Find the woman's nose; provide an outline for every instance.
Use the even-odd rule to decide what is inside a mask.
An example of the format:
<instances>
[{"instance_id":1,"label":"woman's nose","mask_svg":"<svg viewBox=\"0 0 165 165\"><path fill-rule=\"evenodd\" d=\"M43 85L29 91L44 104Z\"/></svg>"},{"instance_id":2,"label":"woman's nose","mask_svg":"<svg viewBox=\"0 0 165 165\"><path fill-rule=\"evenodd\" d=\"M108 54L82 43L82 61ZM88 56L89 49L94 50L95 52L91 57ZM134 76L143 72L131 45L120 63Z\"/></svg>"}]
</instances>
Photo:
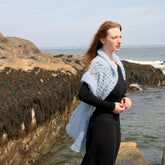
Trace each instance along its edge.
<instances>
[{"instance_id":1,"label":"woman's nose","mask_svg":"<svg viewBox=\"0 0 165 165\"><path fill-rule=\"evenodd\" d=\"M122 42L120 37L119 37L117 42L120 43Z\"/></svg>"}]
</instances>

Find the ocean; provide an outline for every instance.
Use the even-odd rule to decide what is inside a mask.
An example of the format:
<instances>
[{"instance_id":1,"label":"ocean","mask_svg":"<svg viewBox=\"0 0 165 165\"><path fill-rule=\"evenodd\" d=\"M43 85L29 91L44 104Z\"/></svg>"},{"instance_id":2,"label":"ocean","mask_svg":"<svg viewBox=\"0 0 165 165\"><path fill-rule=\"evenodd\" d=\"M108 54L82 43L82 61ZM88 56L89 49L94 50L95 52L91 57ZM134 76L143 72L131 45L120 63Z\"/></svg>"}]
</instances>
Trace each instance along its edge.
<instances>
[{"instance_id":1,"label":"ocean","mask_svg":"<svg viewBox=\"0 0 165 165\"><path fill-rule=\"evenodd\" d=\"M133 103L131 109L121 114L121 124L122 142L136 142L138 147L143 155L147 161L149 165L160 165L162 160L163 150L165 146L165 99L165 87L161 87L157 88L145 88L141 91L127 94L132 100ZM121 48L120 52L117 53L121 60L125 60L136 63L145 64L150 64L156 67L161 69L165 73L165 46L126 46ZM76 154L70 150L70 146L74 141L66 135L65 130L63 130L57 141L47 155L47 154L41 158L40 164L45 163L49 164L53 163L57 164L79 164L81 161L84 153ZM40 48L40 51L50 53L54 55L64 54L71 55L83 55L86 49L79 47L74 47L70 48ZM50 160L50 163L48 163L47 158L48 156Z\"/></svg>"}]
</instances>

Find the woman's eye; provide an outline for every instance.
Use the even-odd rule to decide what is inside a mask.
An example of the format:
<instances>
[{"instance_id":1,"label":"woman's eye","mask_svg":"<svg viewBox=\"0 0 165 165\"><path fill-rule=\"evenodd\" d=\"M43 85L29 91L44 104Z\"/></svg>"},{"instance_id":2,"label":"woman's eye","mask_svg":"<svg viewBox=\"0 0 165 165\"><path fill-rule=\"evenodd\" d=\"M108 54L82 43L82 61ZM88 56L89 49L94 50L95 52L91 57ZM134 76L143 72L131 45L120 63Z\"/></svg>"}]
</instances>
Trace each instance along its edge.
<instances>
[{"instance_id":1,"label":"woman's eye","mask_svg":"<svg viewBox=\"0 0 165 165\"><path fill-rule=\"evenodd\" d=\"M116 39L118 37L112 37L112 39Z\"/></svg>"},{"instance_id":2,"label":"woman's eye","mask_svg":"<svg viewBox=\"0 0 165 165\"><path fill-rule=\"evenodd\" d=\"M116 37L112 37L110 38L115 39L120 38L121 40L122 36L117 37L119 36L114 36Z\"/></svg>"}]
</instances>

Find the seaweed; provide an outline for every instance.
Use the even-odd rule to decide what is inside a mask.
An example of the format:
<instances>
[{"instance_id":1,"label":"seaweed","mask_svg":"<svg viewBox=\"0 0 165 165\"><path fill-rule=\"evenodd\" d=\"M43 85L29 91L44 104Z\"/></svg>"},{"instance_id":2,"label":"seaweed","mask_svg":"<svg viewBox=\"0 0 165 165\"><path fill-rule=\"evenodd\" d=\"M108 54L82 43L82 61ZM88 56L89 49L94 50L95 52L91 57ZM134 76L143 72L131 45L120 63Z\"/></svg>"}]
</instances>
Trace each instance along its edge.
<instances>
[{"instance_id":1,"label":"seaweed","mask_svg":"<svg viewBox=\"0 0 165 165\"><path fill-rule=\"evenodd\" d=\"M78 73L77 75L69 74L61 70L55 71L45 70L37 67L32 70L28 72L21 70L17 70L10 68L6 68L0 72L0 87L1 85L0 94L0 139L5 131L9 139L18 137L21 129L21 125L23 122L25 126L25 130L27 133L32 130L30 129L32 120L32 108L35 112L36 124L39 125L50 120L56 113L63 114L66 108L66 107L70 107L80 85L80 78L82 73ZM54 73L57 76L53 76Z\"/></svg>"}]
</instances>

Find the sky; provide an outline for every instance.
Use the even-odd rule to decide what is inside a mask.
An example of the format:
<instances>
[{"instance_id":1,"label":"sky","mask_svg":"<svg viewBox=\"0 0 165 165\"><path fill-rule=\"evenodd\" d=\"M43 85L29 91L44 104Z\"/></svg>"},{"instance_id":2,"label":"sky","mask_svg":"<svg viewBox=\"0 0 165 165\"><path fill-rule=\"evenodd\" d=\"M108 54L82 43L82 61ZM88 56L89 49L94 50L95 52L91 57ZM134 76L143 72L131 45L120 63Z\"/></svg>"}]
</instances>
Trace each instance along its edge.
<instances>
[{"instance_id":1,"label":"sky","mask_svg":"<svg viewBox=\"0 0 165 165\"><path fill-rule=\"evenodd\" d=\"M122 44L125 45L159 45L157 44L165 45L165 0L0 0L0 31L4 36L17 37L29 40L33 42L38 48L49 47L73 47L71 46L80 47L85 47L89 45L94 35L102 23L106 21L113 21L122 25Z\"/></svg>"}]
</instances>

